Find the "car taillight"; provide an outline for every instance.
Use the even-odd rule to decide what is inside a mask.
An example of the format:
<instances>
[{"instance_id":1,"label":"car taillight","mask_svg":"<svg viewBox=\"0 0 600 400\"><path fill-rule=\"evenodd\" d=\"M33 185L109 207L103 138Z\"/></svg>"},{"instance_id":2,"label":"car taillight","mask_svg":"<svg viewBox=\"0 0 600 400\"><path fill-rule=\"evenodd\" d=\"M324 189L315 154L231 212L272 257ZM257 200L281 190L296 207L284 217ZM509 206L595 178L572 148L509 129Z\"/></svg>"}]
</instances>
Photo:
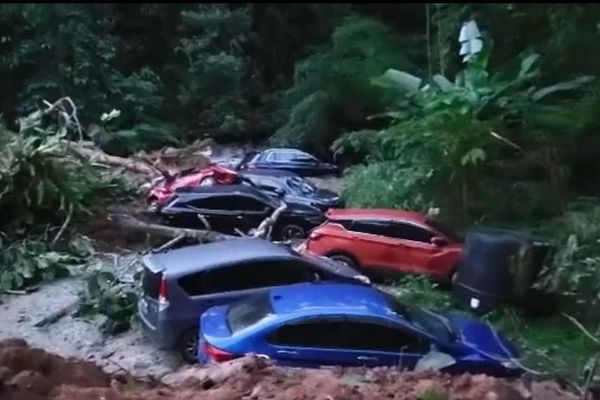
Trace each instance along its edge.
<instances>
[{"instance_id":1,"label":"car taillight","mask_svg":"<svg viewBox=\"0 0 600 400\"><path fill-rule=\"evenodd\" d=\"M232 354L223 350L217 348L207 343L205 343L205 351L208 356L212 361L217 362L223 362L231 360L235 358L236 357Z\"/></svg>"},{"instance_id":2,"label":"car taillight","mask_svg":"<svg viewBox=\"0 0 600 400\"><path fill-rule=\"evenodd\" d=\"M167 284L166 277L163 275L160 282L158 300L160 305L168 305L167 288Z\"/></svg>"}]
</instances>

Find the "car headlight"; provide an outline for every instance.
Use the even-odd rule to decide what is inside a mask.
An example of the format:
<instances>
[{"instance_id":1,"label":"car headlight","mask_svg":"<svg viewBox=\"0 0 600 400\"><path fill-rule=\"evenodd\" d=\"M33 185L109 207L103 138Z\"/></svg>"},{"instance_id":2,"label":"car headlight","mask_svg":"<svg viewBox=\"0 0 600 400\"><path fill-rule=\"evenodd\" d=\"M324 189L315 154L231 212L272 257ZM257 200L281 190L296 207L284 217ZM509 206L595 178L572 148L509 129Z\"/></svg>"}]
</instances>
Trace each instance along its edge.
<instances>
[{"instance_id":1,"label":"car headlight","mask_svg":"<svg viewBox=\"0 0 600 400\"><path fill-rule=\"evenodd\" d=\"M211 186L215 185L216 182L214 178L210 177L208 177L201 182L199 186Z\"/></svg>"},{"instance_id":2,"label":"car headlight","mask_svg":"<svg viewBox=\"0 0 600 400\"><path fill-rule=\"evenodd\" d=\"M520 367L520 365L514 361L512 360L508 360L501 363L501 364L504 368L511 369L519 369Z\"/></svg>"}]
</instances>

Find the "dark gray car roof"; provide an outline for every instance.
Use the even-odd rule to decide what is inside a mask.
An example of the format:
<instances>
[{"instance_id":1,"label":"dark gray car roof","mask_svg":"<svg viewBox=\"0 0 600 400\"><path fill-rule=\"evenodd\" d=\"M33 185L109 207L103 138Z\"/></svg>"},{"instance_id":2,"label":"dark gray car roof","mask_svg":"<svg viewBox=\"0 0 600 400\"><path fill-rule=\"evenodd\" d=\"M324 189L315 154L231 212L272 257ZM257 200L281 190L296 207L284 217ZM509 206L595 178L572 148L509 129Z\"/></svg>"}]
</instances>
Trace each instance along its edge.
<instances>
[{"instance_id":1,"label":"dark gray car roof","mask_svg":"<svg viewBox=\"0 0 600 400\"><path fill-rule=\"evenodd\" d=\"M176 191L177 196L183 199L189 200L190 198L207 197L216 197L220 195L246 195L254 197L266 203L273 205L274 200L262 192L258 189L248 185L240 184L236 184L234 185L225 185L203 186L188 188Z\"/></svg>"},{"instance_id":2,"label":"dark gray car roof","mask_svg":"<svg viewBox=\"0 0 600 400\"><path fill-rule=\"evenodd\" d=\"M159 253L151 253L144 257L144 263L153 270L166 270L171 274L178 274L183 272L198 271L212 267L259 259L288 258L297 258L294 254L290 252L289 248L261 239L252 239L240 238L204 244L195 245Z\"/></svg>"}]
</instances>

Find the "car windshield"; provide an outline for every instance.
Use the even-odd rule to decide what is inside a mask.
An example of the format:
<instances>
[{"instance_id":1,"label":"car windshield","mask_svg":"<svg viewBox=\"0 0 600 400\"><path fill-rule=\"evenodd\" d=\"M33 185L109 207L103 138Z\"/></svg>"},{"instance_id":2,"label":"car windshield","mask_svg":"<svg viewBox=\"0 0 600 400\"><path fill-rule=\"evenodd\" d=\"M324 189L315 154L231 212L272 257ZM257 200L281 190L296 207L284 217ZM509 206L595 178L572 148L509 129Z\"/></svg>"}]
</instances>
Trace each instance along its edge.
<instances>
[{"instance_id":1,"label":"car windshield","mask_svg":"<svg viewBox=\"0 0 600 400\"><path fill-rule=\"evenodd\" d=\"M397 314L402 316L421 329L435 337L442 342L447 343L454 341L456 339L456 335L450 324L442 317L429 312L425 310L408 304L401 301L394 296L386 293L386 296L391 309Z\"/></svg>"},{"instance_id":2,"label":"car windshield","mask_svg":"<svg viewBox=\"0 0 600 400\"><path fill-rule=\"evenodd\" d=\"M313 156L307 153L299 152L294 152L290 154L290 157L292 161L300 161L313 162L318 160Z\"/></svg>"},{"instance_id":3,"label":"car windshield","mask_svg":"<svg viewBox=\"0 0 600 400\"><path fill-rule=\"evenodd\" d=\"M451 240L455 242L462 242L462 238L444 224L438 221L433 221L435 220L428 219L426 222L427 224Z\"/></svg>"},{"instance_id":4,"label":"car windshield","mask_svg":"<svg viewBox=\"0 0 600 400\"><path fill-rule=\"evenodd\" d=\"M273 313L269 292L267 292L247 298L247 299L234 303L230 306L227 317L228 324L231 332L234 333L246 328L258 322Z\"/></svg>"},{"instance_id":5,"label":"car windshield","mask_svg":"<svg viewBox=\"0 0 600 400\"><path fill-rule=\"evenodd\" d=\"M316 190L316 189L313 185L299 177L293 177L287 179L287 184L294 192L302 194L307 195L313 194Z\"/></svg>"}]
</instances>

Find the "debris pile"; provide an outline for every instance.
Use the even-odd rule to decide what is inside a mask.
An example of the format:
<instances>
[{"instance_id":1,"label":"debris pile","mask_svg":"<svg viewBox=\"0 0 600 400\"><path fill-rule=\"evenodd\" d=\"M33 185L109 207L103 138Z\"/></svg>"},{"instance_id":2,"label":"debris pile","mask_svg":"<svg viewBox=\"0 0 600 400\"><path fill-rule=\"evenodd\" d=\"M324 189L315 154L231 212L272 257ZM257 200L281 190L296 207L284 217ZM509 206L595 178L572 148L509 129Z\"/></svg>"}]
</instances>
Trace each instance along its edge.
<instances>
[{"instance_id":1,"label":"debris pile","mask_svg":"<svg viewBox=\"0 0 600 400\"><path fill-rule=\"evenodd\" d=\"M357 369L326 369L316 370L294 369L273 366L265 359L251 355L234 361L208 367L187 367L164 377L160 383L136 380L126 377L110 377L93 364L73 359L66 359L38 349L31 349L22 339L0 340L0 400L90 400L94 399L115 400L209 400L258 399L291 400L302 399L343 399L352 400L381 399L414 400L425 398L476 400L573 400L578 398L563 391L553 382L532 383L527 388L523 381L509 381L481 375L468 375L454 376L433 372L408 373L395 368Z\"/></svg>"}]
</instances>

